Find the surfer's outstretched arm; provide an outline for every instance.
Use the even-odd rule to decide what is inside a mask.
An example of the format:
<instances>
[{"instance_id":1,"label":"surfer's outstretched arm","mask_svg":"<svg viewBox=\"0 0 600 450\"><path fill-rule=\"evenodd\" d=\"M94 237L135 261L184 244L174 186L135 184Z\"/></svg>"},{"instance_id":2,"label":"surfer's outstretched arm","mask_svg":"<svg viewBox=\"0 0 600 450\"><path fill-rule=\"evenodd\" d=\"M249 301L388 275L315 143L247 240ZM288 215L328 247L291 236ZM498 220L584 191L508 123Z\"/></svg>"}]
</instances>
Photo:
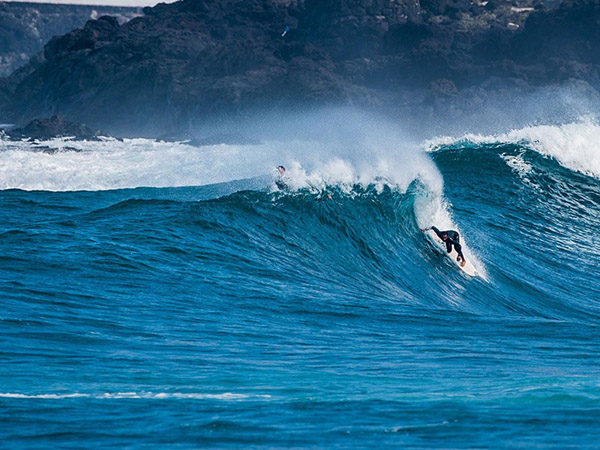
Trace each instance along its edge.
<instances>
[{"instance_id":1,"label":"surfer's outstretched arm","mask_svg":"<svg viewBox=\"0 0 600 450\"><path fill-rule=\"evenodd\" d=\"M439 229L434 226L431 226L429 229L433 230L440 239L444 239L442 237L442 234Z\"/></svg>"},{"instance_id":2,"label":"surfer's outstretched arm","mask_svg":"<svg viewBox=\"0 0 600 450\"><path fill-rule=\"evenodd\" d=\"M433 230L440 239L443 240L442 233L439 229L434 226L430 226L432 227L425 228L421 228L421 232L425 232L429 230Z\"/></svg>"}]
</instances>

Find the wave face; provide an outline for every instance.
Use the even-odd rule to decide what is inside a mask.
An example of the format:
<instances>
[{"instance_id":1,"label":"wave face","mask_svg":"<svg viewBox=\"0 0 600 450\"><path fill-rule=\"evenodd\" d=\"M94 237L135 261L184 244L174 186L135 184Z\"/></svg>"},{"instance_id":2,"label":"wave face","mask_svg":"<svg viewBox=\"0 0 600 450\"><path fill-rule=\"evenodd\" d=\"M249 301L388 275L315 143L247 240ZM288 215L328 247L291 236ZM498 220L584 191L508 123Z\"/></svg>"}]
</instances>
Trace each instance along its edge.
<instances>
[{"instance_id":1,"label":"wave face","mask_svg":"<svg viewBox=\"0 0 600 450\"><path fill-rule=\"evenodd\" d=\"M600 388L598 384L600 307L599 178L593 153L596 125L587 123L523 129L504 135L437 139L426 144L428 154L412 146L386 147L375 137L377 149L364 156L358 151L325 150L315 144L262 144L251 147L217 146L206 149L143 140L93 143L51 142L41 151L30 144L0 142L2 201L0 228L1 359L0 372L0 439L11 448L78 447L96 441L112 447L254 448L457 447L515 446L555 448L596 446L599 440ZM468 278L418 230L431 224L459 230L469 257L482 276ZM274 162L286 162L291 191L276 191L269 173Z\"/></svg>"}]
</instances>

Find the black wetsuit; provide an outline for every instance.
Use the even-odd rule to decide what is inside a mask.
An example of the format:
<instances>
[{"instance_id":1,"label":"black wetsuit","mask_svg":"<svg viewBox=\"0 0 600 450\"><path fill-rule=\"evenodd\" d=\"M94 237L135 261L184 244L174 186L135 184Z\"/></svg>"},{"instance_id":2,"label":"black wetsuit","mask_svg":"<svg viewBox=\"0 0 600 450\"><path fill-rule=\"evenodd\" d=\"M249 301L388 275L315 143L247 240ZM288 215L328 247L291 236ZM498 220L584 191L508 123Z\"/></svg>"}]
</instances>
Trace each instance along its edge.
<instances>
[{"instance_id":1,"label":"black wetsuit","mask_svg":"<svg viewBox=\"0 0 600 450\"><path fill-rule=\"evenodd\" d=\"M284 181L282 178L278 178L275 182L276 185L279 190L287 190L289 187Z\"/></svg>"},{"instance_id":2,"label":"black wetsuit","mask_svg":"<svg viewBox=\"0 0 600 450\"><path fill-rule=\"evenodd\" d=\"M440 232L434 225L430 228L436 233L439 238L443 240L442 235L445 234L447 235L447 239L444 241L446 245L447 251L449 254L452 250L453 245L458 255L464 260L465 260L464 256L462 252L462 247L460 244L460 238L459 233L453 230L442 231Z\"/></svg>"}]
</instances>

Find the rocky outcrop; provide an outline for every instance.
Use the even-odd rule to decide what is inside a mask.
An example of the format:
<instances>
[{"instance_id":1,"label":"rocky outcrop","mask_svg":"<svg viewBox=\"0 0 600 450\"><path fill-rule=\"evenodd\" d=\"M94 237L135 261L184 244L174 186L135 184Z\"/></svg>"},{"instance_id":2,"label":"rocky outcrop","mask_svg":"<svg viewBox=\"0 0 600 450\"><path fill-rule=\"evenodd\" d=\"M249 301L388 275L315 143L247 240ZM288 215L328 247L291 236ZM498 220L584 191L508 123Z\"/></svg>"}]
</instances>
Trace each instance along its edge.
<instances>
[{"instance_id":1,"label":"rocky outcrop","mask_svg":"<svg viewBox=\"0 0 600 450\"><path fill-rule=\"evenodd\" d=\"M28 138L40 140L45 140L57 137L72 137L79 140L88 139L96 139L101 132L92 130L83 124L70 122L64 119L64 117L58 115L48 119L35 119L24 127L9 130L7 134L14 139Z\"/></svg>"},{"instance_id":2,"label":"rocky outcrop","mask_svg":"<svg viewBox=\"0 0 600 450\"><path fill-rule=\"evenodd\" d=\"M141 15L141 8L124 8L120 7L65 5L5 2L0 1L0 77L7 76L19 67L26 64L31 57L42 50L44 45L55 35L60 35L82 26L88 20L97 18L103 15L114 15L121 23L129 20L137 15Z\"/></svg>"},{"instance_id":3,"label":"rocky outcrop","mask_svg":"<svg viewBox=\"0 0 600 450\"><path fill-rule=\"evenodd\" d=\"M598 36L599 6L593 1L536 1L400 0L185 0L144 9L144 16L122 24L110 17L101 17L66 35L54 38L45 46L43 56L11 76L4 84L11 98L7 107L19 122L58 114L118 134L162 134L190 128L190 124L208 122L223 115L250 114L256 110L297 108L308 105L349 104L389 108L408 107L425 109L452 102L467 108L474 102L484 103L486 95L508 89L526 90L531 87L578 79L592 88L598 88L599 58L595 48Z\"/></svg>"}]
</instances>

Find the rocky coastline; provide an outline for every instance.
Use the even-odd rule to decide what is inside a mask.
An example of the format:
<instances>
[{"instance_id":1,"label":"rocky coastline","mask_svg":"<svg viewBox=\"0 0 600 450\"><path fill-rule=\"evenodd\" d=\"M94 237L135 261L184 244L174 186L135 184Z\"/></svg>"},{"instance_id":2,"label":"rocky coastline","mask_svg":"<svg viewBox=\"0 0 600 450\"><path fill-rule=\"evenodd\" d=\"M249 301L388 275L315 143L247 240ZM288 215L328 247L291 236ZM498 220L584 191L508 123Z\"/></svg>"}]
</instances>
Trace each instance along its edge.
<instances>
[{"instance_id":1,"label":"rocky coastline","mask_svg":"<svg viewBox=\"0 0 600 450\"><path fill-rule=\"evenodd\" d=\"M99 6L69 5L0 1L0 77L6 77L20 67L28 62L30 58L41 51L46 43L54 36L64 34L84 25L89 19L95 19L104 15L113 15L121 24L135 17L143 14L141 8Z\"/></svg>"},{"instance_id":2,"label":"rocky coastline","mask_svg":"<svg viewBox=\"0 0 600 450\"><path fill-rule=\"evenodd\" d=\"M600 4L582 0L547 1L387 0L185 0L144 9L144 15L123 23L108 15L87 22L83 27L49 40L42 53L7 78L0 80L0 121L24 124L32 120L60 114L66 118L115 135L175 135L188 137L190 129L219 117L245 117L257 111L284 111L324 105L350 105L401 114L413 111L431 117L440 114L464 114L510 92L526 94L541 88L566 86L584 98L598 99L600 84L600 54L594 48L600 40Z\"/></svg>"}]
</instances>

